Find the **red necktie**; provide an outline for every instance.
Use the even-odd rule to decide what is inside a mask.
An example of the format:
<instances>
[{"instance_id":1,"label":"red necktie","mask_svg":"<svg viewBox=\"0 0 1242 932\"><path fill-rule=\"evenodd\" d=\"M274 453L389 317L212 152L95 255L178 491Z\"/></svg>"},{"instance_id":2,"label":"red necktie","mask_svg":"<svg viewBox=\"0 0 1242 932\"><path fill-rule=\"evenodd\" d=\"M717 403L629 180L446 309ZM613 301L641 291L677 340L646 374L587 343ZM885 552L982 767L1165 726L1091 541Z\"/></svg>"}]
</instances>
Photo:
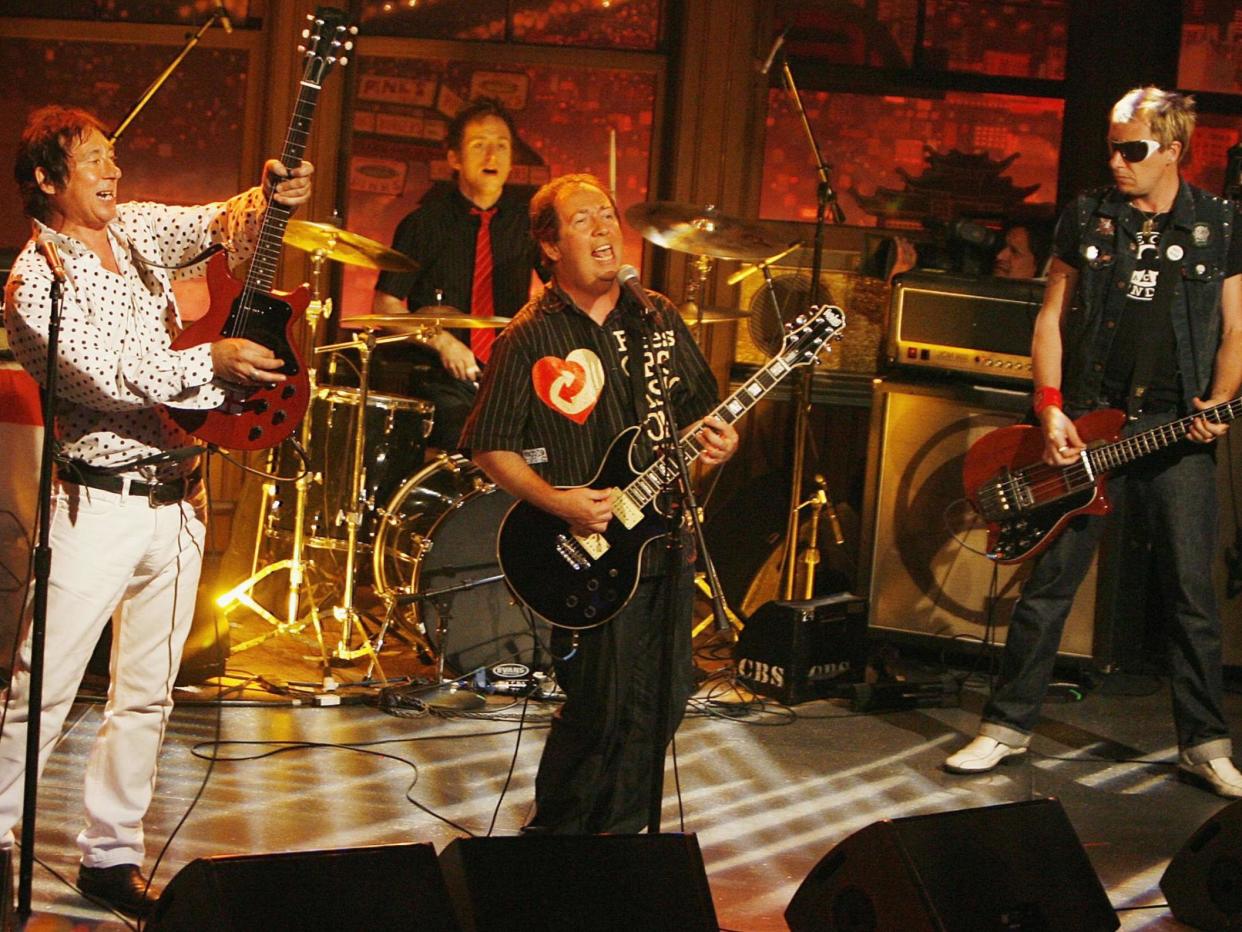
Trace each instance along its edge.
<instances>
[{"instance_id":1,"label":"red necktie","mask_svg":"<svg viewBox=\"0 0 1242 932\"><path fill-rule=\"evenodd\" d=\"M476 239L471 301L471 316L494 317L493 290L493 260L490 233L490 223L495 213L495 208L484 210L471 207L471 213L479 217L480 223ZM491 329L472 329L470 337L471 349L478 360L484 363L488 361L496 332Z\"/></svg>"}]
</instances>

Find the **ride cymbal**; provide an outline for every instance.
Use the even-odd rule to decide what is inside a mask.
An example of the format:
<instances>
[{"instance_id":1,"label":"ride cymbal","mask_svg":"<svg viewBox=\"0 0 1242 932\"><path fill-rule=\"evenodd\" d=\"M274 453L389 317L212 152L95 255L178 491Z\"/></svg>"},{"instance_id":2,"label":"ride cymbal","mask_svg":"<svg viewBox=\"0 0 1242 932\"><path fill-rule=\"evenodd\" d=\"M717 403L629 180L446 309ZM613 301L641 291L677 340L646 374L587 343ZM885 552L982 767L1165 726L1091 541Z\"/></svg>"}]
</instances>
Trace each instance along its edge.
<instances>
[{"instance_id":1,"label":"ride cymbal","mask_svg":"<svg viewBox=\"0 0 1242 932\"><path fill-rule=\"evenodd\" d=\"M361 235L325 223L300 220L295 219L288 222L283 241L301 250L322 255L332 260L361 267L387 271L416 272L420 265L408 256Z\"/></svg>"},{"instance_id":2,"label":"ride cymbal","mask_svg":"<svg viewBox=\"0 0 1242 932\"><path fill-rule=\"evenodd\" d=\"M696 255L755 262L767 258L790 245L780 230L758 221L748 221L722 214L713 205L703 206L670 202L643 202L631 206L626 212L626 220L649 241L663 247Z\"/></svg>"}]
</instances>

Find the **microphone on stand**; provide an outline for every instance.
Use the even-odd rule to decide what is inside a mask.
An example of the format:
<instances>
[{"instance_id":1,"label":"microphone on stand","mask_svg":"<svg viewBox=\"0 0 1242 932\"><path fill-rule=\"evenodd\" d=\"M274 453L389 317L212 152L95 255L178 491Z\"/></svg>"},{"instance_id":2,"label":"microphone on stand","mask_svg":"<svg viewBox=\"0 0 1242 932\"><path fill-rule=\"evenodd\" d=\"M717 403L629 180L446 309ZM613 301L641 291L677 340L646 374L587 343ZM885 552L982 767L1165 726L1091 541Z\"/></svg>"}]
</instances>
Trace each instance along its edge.
<instances>
[{"instance_id":1,"label":"microphone on stand","mask_svg":"<svg viewBox=\"0 0 1242 932\"><path fill-rule=\"evenodd\" d=\"M67 283L67 275L55 243L49 239L40 237L37 242L37 247L43 255L49 266L56 281L62 284Z\"/></svg>"},{"instance_id":2,"label":"microphone on stand","mask_svg":"<svg viewBox=\"0 0 1242 932\"><path fill-rule=\"evenodd\" d=\"M641 284L637 270L632 265L624 265L618 271L616 278L619 284L635 298L644 307L644 316L650 318L656 316L657 310L646 291Z\"/></svg>"},{"instance_id":3,"label":"microphone on stand","mask_svg":"<svg viewBox=\"0 0 1242 932\"><path fill-rule=\"evenodd\" d=\"M790 26L786 26L776 37L766 58L758 70L761 75L768 76L777 55L784 43Z\"/></svg>"}]
</instances>

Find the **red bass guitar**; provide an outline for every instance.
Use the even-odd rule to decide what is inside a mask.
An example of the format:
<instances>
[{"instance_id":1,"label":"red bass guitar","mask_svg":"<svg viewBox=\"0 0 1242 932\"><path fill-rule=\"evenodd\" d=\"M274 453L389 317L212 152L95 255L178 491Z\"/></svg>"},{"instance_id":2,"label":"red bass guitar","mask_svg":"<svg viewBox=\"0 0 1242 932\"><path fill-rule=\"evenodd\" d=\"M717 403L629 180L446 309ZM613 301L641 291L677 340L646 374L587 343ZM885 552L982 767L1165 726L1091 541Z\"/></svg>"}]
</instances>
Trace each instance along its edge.
<instances>
[{"instance_id":1,"label":"red bass guitar","mask_svg":"<svg viewBox=\"0 0 1242 932\"><path fill-rule=\"evenodd\" d=\"M967 452L962 472L966 496L988 527L987 556L1002 564L1018 563L1037 555L1054 540L1071 518L1079 514L1106 514L1110 507L1104 488L1104 479L1114 470L1184 440L1196 416L1218 424L1229 423L1242 412L1242 397L1119 440L1126 418L1124 411L1100 409L1073 421L1080 438L1087 446L1072 466L1050 466L1041 461L1045 443L1040 427L1017 425L994 430L977 441Z\"/></svg>"},{"instance_id":2,"label":"red bass guitar","mask_svg":"<svg viewBox=\"0 0 1242 932\"><path fill-rule=\"evenodd\" d=\"M306 368L294 349L293 327L300 321L309 302L309 289L304 285L288 294L272 290L291 209L270 200L263 216L256 250L244 284L231 276L225 255L217 254L207 264L210 310L173 340L172 349L181 350L226 338L245 338L270 348L282 362L286 381L273 385L255 386L225 385L226 399L218 408L203 411L167 408L171 417L187 432L206 443L234 450L268 449L287 438L298 427L309 405L309 383ZM346 62L339 54L351 48L344 11L320 6L303 38L306 63L294 112L279 161L289 169L298 166L302 160L323 78L333 64Z\"/></svg>"}]
</instances>

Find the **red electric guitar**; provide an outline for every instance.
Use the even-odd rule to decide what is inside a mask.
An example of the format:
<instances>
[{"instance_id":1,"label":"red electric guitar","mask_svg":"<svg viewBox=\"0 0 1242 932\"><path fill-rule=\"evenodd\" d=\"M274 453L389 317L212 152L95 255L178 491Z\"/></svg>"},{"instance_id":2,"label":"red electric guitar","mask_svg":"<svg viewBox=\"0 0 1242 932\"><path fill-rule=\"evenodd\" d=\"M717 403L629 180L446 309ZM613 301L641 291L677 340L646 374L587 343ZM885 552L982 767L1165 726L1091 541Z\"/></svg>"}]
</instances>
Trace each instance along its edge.
<instances>
[{"instance_id":1,"label":"red electric guitar","mask_svg":"<svg viewBox=\"0 0 1242 932\"><path fill-rule=\"evenodd\" d=\"M306 285L287 293L272 290L291 209L270 200L264 213L255 254L244 284L230 274L225 254L216 254L207 265L210 309L172 342L175 351L226 338L243 337L270 348L282 362L286 381L273 385L254 386L226 385L227 399L217 408L205 411L166 408L173 419L191 435L212 445L237 450L267 449L286 439L299 425L309 405L309 384L305 366L293 348L292 328L302 317L311 297ZM352 47L345 11L320 6L303 36L306 63L293 116L279 161L289 169L298 166L302 159L323 78L334 63L346 63L342 54Z\"/></svg>"},{"instance_id":2,"label":"red electric guitar","mask_svg":"<svg viewBox=\"0 0 1242 932\"><path fill-rule=\"evenodd\" d=\"M1185 439L1195 416L1217 424L1229 423L1242 413L1242 397L1119 440L1126 418L1125 412L1106 408L1088 413L1074 422L1079 437L1087 446L1074 464L1065 467L1047 465L1040 460L1045 446L1041 429L1028 425L1017 425L994 430L977 441L967 452L962 472L967 499L988 525L987 556L1000 563L1011 564L1031 558L1047 547L1076 514L1106 514L1110 507L1103 486L1109 472Z\"/></svg>"}]
</instances>

